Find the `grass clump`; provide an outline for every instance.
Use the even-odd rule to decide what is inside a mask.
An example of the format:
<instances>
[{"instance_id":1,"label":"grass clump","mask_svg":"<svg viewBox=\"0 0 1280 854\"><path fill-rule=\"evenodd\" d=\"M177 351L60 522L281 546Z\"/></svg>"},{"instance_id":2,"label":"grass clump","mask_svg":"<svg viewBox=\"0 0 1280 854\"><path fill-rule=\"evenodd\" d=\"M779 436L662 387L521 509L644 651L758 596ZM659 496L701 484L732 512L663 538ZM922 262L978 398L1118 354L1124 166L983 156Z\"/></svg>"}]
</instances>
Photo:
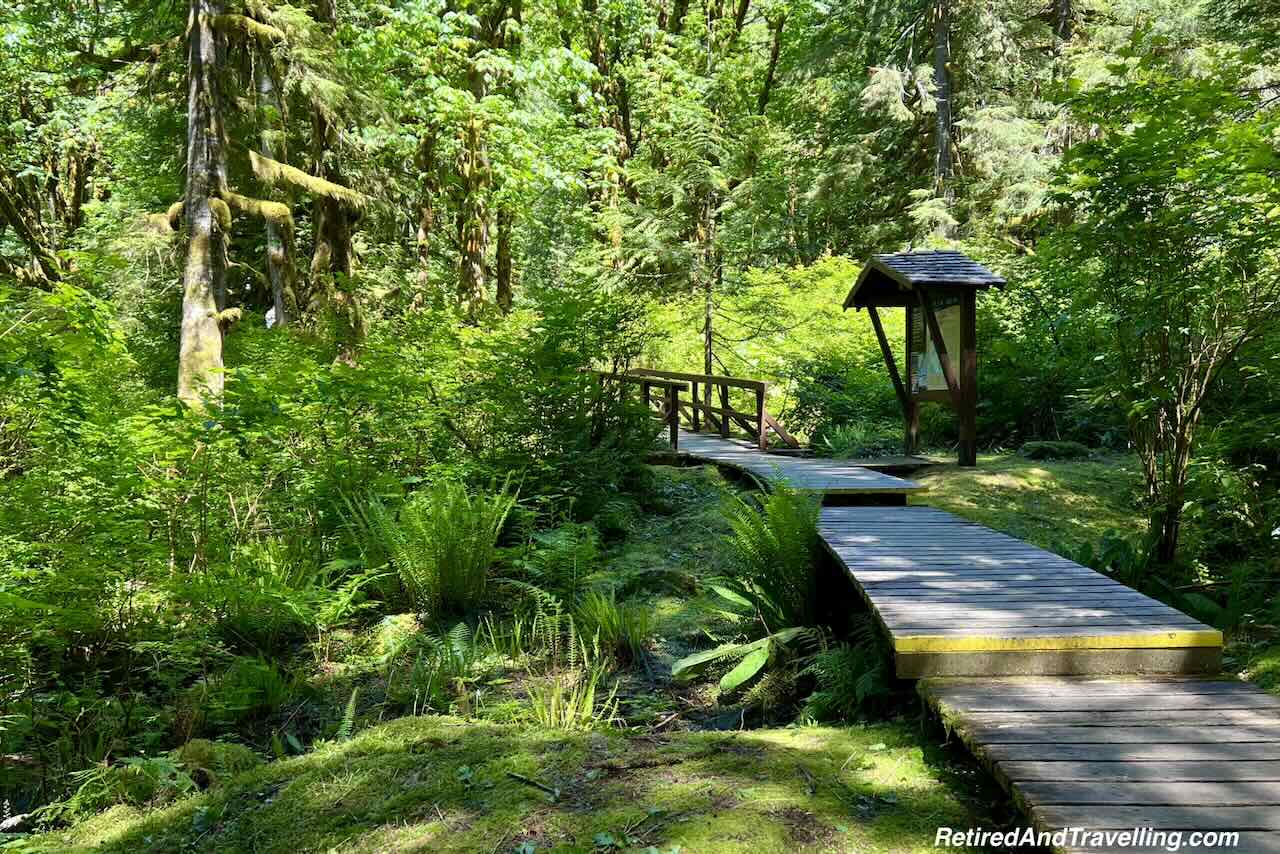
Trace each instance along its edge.
<instances>
[{"instance_id":1,"label":"grass clump","mask_svg":"<svg viewBox=\"0 0 1280 854\"><path fill-rule=\"evenodd\" d=\"M580 670L560 672L543 681L529 684L530 715L533 721L546 728L565 731L590 729L612 723L617 717L618 707L616 682L607 697L597 704L597 694L607 673L607 667L598 663Z\"/></svg>"},{"instance_id":2,"label":"grass clump","mask_svg":"<svg viewBox=\"0 0 1280 854\"><path fill-rule=\"evenodd\" d=\"M815 680L815 689L805 701L804 712L811 719L823 721L851 720L873 709L889 696L892 680L890 651L868 615L861 617L854 626L849 641L816 653L803 672Z\"/></svg>"},{"instance_id":3,"label":"grass clump","mask_svg":"<svg viewBox=\"0 0 1280 854\"><path fill-rule=\"evenodd\" d=\"M641 660L646 646L653 632L654 621L651 610L640 603L632 602L618 603L615 594L605 594L599 591L590 591L580 602L577 609L577 619L579 630L585 637L594 638L601 648L614 656L617 660L632 662Z\"/></svg>"},{"instance_id":4,"label":"grass clump","mask_svg":"<svg viewBox=\"0 0 1280 854\"><path fill-rule=\"evenodd\" d=\"M822 431L816 444L822 455L840 459L870 458L900 454L902 449L901 426L887 421L852 421L828 427Z\"/></svg>"}]
</instances>

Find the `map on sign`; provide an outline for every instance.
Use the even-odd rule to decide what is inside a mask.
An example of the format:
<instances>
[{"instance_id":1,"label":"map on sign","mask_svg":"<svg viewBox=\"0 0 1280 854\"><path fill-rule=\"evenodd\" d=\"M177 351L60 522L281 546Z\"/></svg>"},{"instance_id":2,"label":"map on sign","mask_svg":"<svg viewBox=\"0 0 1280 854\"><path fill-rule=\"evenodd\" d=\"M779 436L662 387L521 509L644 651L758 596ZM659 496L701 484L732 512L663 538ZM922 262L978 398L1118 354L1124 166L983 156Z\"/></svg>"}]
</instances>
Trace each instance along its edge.
<instances>
[{"instance_id":1,"label":"map on sign","mask_svg":"<svg viewBox=\"0 0 1280 854\"><path fill-rule=\"evenodd\" d=\"M932 335L927 334L923 313L919 310L912 312L911 346L911 384L912 394L927 391L944 391L948 388ZM934 309L947 351L954 368L960 350L961 310L958 298L948 299L934 298Z\"/></svg>"}]
</instances>

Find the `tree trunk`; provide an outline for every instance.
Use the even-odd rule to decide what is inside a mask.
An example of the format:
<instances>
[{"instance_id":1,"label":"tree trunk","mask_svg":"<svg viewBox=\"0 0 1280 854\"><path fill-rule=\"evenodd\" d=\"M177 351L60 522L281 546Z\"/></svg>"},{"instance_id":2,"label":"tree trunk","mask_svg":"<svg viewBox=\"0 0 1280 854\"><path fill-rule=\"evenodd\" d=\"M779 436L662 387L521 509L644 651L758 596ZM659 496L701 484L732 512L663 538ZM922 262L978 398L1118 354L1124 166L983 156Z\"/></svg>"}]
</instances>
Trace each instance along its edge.
<instances>
[{"instance_id":1,"label":"tree trunk","mask_svg":"<svg viewBox=\"0 0 1280 854\"><path fill-rule=\"evenodd\" d=\"M1054 0L1054 33L1060 41L1068 41L1072 38L1074 21L1071 0Z\"/></svg>"},{"instance_id":2,"label":"tree trunk","mask_svg":"<svg viewBox=\"0 0 1280 854\"><path fill-rule=\"evenodd\" d=\"M350 211L340 200L317 194L314 213L315 249L311 266L313 285L323 289L334 324L339 360L353 365L364 336L364 318L353 278L353 253ZM344 184L337 153L338 129L331 124L321 110L315 109L312 118L312 139L315 175L337 184ZM315 7L315 20L332 28L337 20L336 0L317 0Z\"/></svg>"},{"instance_id":3,"label":"tree trunk","mask_svg":"<svg viewBox=\"0 0 1280 854\"><path fill-rule=\"evenodd\" d=\"M225 308L226 238L231 214L221 195L225 188L226 174L218 74L224 51L221 37L211 21L222 12L220 0L190 0L188 67L189 85L185 215L188 231L187 257L185 266L178 374L178 398L197 409L205 399L220 400L223 389L223 333L220 314Z\"/></svg>"},{"instance_id":4,"label":"tree trunk","mask_svg":"<svg viewBox=\"0 0 1280 854\"><path fill-rule=\"evenodd\" d=\"M26 246L31 256L33 274L23 275L38 286L47 288L51 283L60 280L62 273L61 263L45 238L43 232L32 227L23 211L23 204L15 184L5 174L0 174L0 224L7 223Z\"/></svg>"},{"instance_id":5,"label":"tree trunk","mask_svg":"<svg viewBox=\"0 0 1280 854\"><path fill-rule=\"evenodd\" d=\"M770 29L772 34L770 54L762 87L757 102L757 114L761 116L765 115L770 98L780 54L782 34L786 19L785 12L777 12L769 22Z\"/></svg>"},{"instance_id":6,"label":"tree trunk","mask_svg":"<svg viewBox=\"0 0 1280 854\"><path fill-rule=\"evenodd\" d=\"M468 122L464 134L464 143L459 153L459 171L463 184L463 199L460 213L459 240L461 250L457 297L459 304L465 308L468 314L474 316L482 306L485 298L485 260L489 239L488 212L486 196L490 167L486 144L479 118L473 116Z\"/></svg>"},{"instance_id":7,"label":"tree trunk","mask_svg":"<svg viewBox=\"0 0 1280 854\"><path fill-rule=\"evenodd\" d=\"M514 218L513 211L509 205L504 205L499 208L497 216L496 275L496 299L499 309L505 314L511 311L513 302L512 264L511 241Z\"/></svg>"},{"instance_id":8,"label":"tree trunk","mask_svg":"<svg viewBox=\"0 0 1280 854\"><path fill-rule=\"evenodd\" d=\"M952 113L952 78L950 67L949 31L950 27L949 0L937 0L934 10L934 63L936 111L935 120L935 191L950 210L954 194L951 184L952 169L951 154L953 118ZM950 228L942 227L943 236L949 236Z\"/></svg>"},{"instance_id":9,"label":"tree trunk","mask_svg":"<svg viewBox=\"0 0 1280 854\"><path fill-rule=\"evenodd\" d=\"M285 327L292 321L294 312L293 269L293 235L289 222L277 222L273 217L265 217L266 241L266 266L271 292L275 326ZM260 151L266 158L284 163L287 158L284 148L284 134L282 106L277 95L271 69L268 65L271 56L265 51L260 51L255 69L260 100Z\"/></svg>"},{"instance_id":10,"label":"tree trunk","mask_svg":"<svg viewBox=\"0 0 1280 854\"><path fill-rule=\"evenodd\" d=\"M416 164L420 172L422 185L419 207L419 219L416 239L418 263L419 299L425 295L429 283L430 261L430 240L435 227L435 198L437 191L435 144L435 131L433 127L424 131L417 150Z\"/></svg>"}]
</instances>

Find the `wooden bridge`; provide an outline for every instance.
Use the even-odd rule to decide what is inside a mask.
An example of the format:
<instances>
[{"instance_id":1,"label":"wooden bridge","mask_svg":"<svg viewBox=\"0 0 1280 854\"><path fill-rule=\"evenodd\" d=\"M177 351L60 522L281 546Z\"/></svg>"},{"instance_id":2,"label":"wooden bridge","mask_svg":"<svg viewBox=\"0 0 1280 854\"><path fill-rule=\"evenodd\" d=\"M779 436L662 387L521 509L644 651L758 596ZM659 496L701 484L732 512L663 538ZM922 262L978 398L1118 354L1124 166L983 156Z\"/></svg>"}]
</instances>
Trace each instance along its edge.
<instances>
[{"instance_id":1,"label":"wooden bridge","mask_svg":"<svg viewBox=\"0 0 1280 854\"><path fill-rule=\"evenodd\" d=\"M925 490L920 484L831 460L770 454L760 449L769 421L756 415L756 442L736 441L722 434L727 415L698 404L702 412L720 416L715 435L684 430L673 420L673 445L680 456L745 471L765 482L783 479L823 497L819 534L891 641L898 677L915 679L924 700L1009 792L1037 831L1132 831L1137 827L1179 836L1185 846L1192 831L1239 831L1239 847L1184 848L1193 851L1280 852L1280 700L1242 682L1218 678L1222 633L1082 565L943 511L905 503ZM1149 837L1144 845L1125 845L1115 837L1099 847L1069 836L1055 851L1164 851L1170 837ZM673 375L663 382L687 382Z\"/></svg>"}]
</instances>

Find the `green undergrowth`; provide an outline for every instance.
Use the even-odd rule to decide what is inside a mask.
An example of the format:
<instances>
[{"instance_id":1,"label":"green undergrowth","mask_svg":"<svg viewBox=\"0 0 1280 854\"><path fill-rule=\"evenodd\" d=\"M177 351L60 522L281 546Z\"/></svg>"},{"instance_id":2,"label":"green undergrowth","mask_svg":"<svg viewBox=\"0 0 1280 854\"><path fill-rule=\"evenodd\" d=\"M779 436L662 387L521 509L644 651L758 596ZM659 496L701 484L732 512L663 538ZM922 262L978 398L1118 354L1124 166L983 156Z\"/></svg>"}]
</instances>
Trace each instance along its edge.
<instances>
[{"instance_id":1,"label":"green undergrowth","mask_svg":"<svg viewBox=\"0 0 1280 854\"><path fill-rule=\"evenodd\" d=\"M505 549L497 569L496 594L515 596L508 608L441 625L404 612L328 633L314 670L297 672L306 698L285 704L271 719L280 736L227 746L262 764L169 763L154 792L78 805L63 814L68 826L12 843L24 852L315 851L822 851L905 852L930 850L936 827L999 823L1010 818L1004 801L961 750L918 723L913 693L902 686L873 704L887 718L864 723L860 688L823 678L800 659L775 662L757 685L777 690L725 690L715 667L695 680L672 679L672 665L685 657L753 638L753 618L735 612L715 589L745 569L725 540L734 534L724 509L739 490L713 469L652 466L638 492L617 498L589 524L569 523ZM839 664L873 652L830 631L822 635L829 652L813 661ZM539 605L537 618L521 617L520 599L537 585L559 592L563 604ZM549 641L547 620L571 618L581 629ZM331 721L312 739L291 738L309 716ZM812 717L846 719L838 726L816 725Z\"/></svg>"},{"instance_id":2,"label":"green undergrowth","mask_svg":"<svg viewBox=\"0 0 1280 854\"><path fill-rule=\"evenodd\" d=\"M964 794L971 782L916 724L904 721L844 728L806 727L725 733L694 732L641 736L615 731L574 734L438 716L399 719L303 756L267 764L206 792L149 813L119 806L66 831L28 840L25 852L207 852L540 851L674 850L730 852L819 851L928 852L938 825L969 826L975 820Z\"/></svg>"}]
</instances>

